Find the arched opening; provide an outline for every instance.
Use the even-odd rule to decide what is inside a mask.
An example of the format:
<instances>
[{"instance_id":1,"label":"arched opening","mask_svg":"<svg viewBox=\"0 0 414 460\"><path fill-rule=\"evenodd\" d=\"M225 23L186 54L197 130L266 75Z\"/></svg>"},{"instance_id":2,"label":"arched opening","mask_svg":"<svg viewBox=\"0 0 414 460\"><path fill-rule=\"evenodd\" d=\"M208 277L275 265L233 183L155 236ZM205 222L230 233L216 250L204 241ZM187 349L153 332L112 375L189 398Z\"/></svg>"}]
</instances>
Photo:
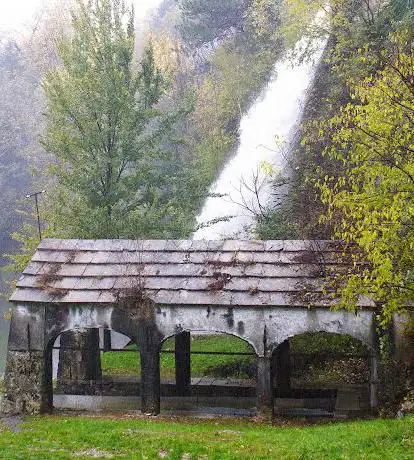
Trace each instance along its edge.
<instances>
[{"instance_id":1,"label":"arched opening","mask_svg":"<svg viewBox=\"0 0 414 460\"><path fill-rule=\"evenodd\" d=\"M160 349L161 405L164 410L193 411L207 410L220 414L251 414L256 404L257 356L252 346L246 341L234 335L220 332L202 331L182 331L163 340Z\"/></svg>"},{"instance_id":2,"label":"arched opening","mask_svg":"<svg viewBox=\"0 0 414 460\"><path fill-rule=\"evenodd\" d=\"M370 412L370 363L370 351L365 344L349 335L343 335L324 332L313 332L293 336L284 341L275 348L272 357L272 376L274 396L274 407L276 415L303 416L357 416Z\"/></svg>"},{"instance_id":3,"label":"arched opening","mask_svg":"<svg viewBox=\"0 0 414 460\"><path fill-rule=\"evenodd\" d=\"M72 409L91 410L114 409L132 410L140 408L140 368L139 355L136 344L127 336L113 330L101 328L68 329L52 339L49 345L46 355L46 366L49 370L50 379L49 390L52 394L48 396L49 401L53 401L53 407L57 409Z\"/></svg>"}]
</instances>

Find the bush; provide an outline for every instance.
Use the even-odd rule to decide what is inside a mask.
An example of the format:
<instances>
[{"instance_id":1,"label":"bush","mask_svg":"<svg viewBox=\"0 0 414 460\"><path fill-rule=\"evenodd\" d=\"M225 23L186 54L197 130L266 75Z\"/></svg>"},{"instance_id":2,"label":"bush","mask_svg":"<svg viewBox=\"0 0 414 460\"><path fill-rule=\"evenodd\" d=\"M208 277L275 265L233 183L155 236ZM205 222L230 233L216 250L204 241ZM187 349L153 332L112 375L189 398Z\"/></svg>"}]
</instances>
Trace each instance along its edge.
<instances>
[{"instance_id":1,"label":"bush","mask_svg":"<svg viewBox=\"0 0 414 460\"><path fill-rule=\"evenodd\" d=\"M208 367L205 371L205 375L221 378L256 379L257 375L257 369L256 360L248 359L239 360L227 362Z\"/></svg>"}]
</instances>

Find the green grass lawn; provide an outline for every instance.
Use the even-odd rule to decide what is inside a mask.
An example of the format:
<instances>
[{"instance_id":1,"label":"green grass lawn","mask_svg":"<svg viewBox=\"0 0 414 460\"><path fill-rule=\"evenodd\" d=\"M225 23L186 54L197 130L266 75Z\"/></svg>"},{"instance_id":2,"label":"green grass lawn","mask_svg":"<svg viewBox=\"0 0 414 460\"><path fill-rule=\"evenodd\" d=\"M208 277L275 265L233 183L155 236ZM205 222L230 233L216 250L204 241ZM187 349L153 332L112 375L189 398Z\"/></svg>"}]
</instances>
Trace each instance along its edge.
<instances>
[{"instance_id":1,"label":"green grass lawn","mask_svg":"<svg viewBox=\"0 0 414 460\"><path fill-rule=\"evenodd\" d=\"M191 357L191 377L198 377L209 376L219 378L255 378L256 357L206 355L193 355ZM366 365L363 359L358 361L358 358L349 358L312 366L303 370L297 380L299 386L310 381L314 384L356 383L352 380L362 380L367 372ZM291 350L298 353L337 352L350 352L362 354L365 350L364 346L356 340L348 336L337 336L330 334L320 333L316 334L304 334L291 339ZM191 351L209 351L252 352L253 350L248 343L234 336L224 334L220 335L191 335ZM107 352L101 354L103 375L134 376L140 376L140 360L139 353L125 352ZM160 371L162 380L175 379L175 365L174 354L160 353ZM164 341L163 350L174 350L175 341L173 337ZM136 345L131 345L127 348L136 350ZM293 382L297 376L293 375Z\"/></svg>"},{"instance_id":2,"label":"green grass lawn","mask_svg":"<svg viewBox=\"0 0 414 460\"><path fill-rule=\"evenodd\" d=\"M227 376L237 378L247 378L251 372L251 368L255 366L256 359L255 356L249 357L225 356L213 355L191 355L191 375L194 377L201 377L207 375L217 377L223 377ZM252 348L245 342L235 337L228 335L216 335L212 336L202 335L201 336L193 335L191 341L191 351L206 351L253 352ZM140 362L139 353L125 352L106 352L101 354L102 368L104 375L140 375ZM173 379L175 376L175 363L174 354L161 353L160 358L160 371L162 379ZM163 345L163 350L174 350L175 344L174 338L170 338L165 341ZM128 347L136 349L135 344Z\"/></svg>"},{"instance_id":3,"label":"green grass lawn","mask_svg":"<svg viewBox=\"0 0 414 460\"><path fill-rule=\"evenodd\" d=\"M155 419L135 418L130 416L118 417L49 416L28 418L20 427L21 431L13 433L6 428L0 428L0 459L79 459L92 458L158 459L162 458L187 460L192 459L331 459L370 459L393 460L414 458L414 416L393 420L360 421L345 423L333 423L316 426L271 426L249 420L186 420L179 422L175 419Z\"/></svg>"}]
</instances>

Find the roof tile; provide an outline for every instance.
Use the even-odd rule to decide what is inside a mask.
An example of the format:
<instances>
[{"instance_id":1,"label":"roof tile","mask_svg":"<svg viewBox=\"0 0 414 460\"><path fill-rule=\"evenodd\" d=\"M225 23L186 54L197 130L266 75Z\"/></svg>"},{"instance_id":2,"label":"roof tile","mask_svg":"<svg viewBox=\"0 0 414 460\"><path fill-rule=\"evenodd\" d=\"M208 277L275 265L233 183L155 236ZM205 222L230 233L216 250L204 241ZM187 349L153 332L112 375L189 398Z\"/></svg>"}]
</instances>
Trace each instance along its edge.
<instances>
[{"instance_id":1,"label":"roof tile","mask_svg":"<svg viewBox=\"0 0 414 460\"><path fill-rule=\"evenodd\" d=\"M24 271L11 298L13 302L77 303L115 303L119 290L143 286L148 296L160 304L192 305L265 306L293 306L306 305L310 290L313 305L330 305L333 301L326 302L321 295L322 263L334 268L346 263L336 256L340 253L337 243L324 241L249 241L229 240L223 241L181 240L70 240L44 239L40 244L33 258ZM370 303L369 299L361 299L364 305Z\"/></svg>"}]
</instances>

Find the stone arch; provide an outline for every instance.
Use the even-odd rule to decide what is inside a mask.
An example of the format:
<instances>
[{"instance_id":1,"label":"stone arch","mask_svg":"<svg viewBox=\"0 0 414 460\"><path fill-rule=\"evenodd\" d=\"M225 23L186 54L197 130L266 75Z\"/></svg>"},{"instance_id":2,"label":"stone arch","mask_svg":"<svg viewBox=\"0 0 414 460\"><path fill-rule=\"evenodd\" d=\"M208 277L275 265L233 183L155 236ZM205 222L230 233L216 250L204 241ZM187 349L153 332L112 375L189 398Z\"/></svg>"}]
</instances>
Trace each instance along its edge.
<instances>
[{"instance_id":1,"label":"stone arch","mask_svg":"<svg viewBox=\"0 0 414 460\"><path fill-rule=\"evenodd\" d=\"M111 330L118 332L128 337L135 342L138 340L138 322L131 319L126 312L119 309L115 306L99 307L92 305L85 305L79 306L76 305L72 306L66 306L54 307L46 313L46 325L50 325L46 330L46 348L52 342L61 334L66 331L84 329L90 329L99 328Z\"/></svg>"},{"instance_id":2,"label":"stone arch","mask_svg":"<svg viewBox=\"0 0 414 460\"><path fill-rule=\"evenodd\" d=\"M369 311L360 311L357 315L348 311L341 310L335 311L320 308L307 310L303 309L290 310L288 315L281 309L273 313L272 318L268 323L267 346L267 351L270 356L278 346L286 340L292 337L306 333L312 333L323 332L341 335L348 335L360 341L371 350L376 348L376 339L373 312Z\"/></svg>"},{"instance_id":3,"label":"stone arch","mask_svg":"<svg viewBox=\"0 0 414 460\"><path fill-rule=\"evenodd\" d=\"M272 383L272 387L276 393L278 398L309 398L309 389L313 388L313 393L319 396L324 393L327 398L326 393L333 393L328 397L332 398L333 405L331 411L334 407L336 413L345 413L349 410L356 410L365 413L370 408L372 413L376 413L377 401L377 383L378 353L374 344L369 340L361 340L361 336L344 331L332 332L331 328L322 328L309 329L285 336L286 338L276 346L272 345L271 364L270 372ZM362 347L357 346L357 353L348 357L340 355L335 358L335 352L331 357L334 361L325 361L323 357L321 362L317 351L310 358L306 356L306 352L300 352L293 361L291 355L293 343L289 340L307 334L316 335L323 332L329 336L337 336L348 337L359 343ZM344 372L344 365L340 363L345 359L352 359L348 364L349 371L356 364L357 375L361 377L355 381L344 380L344 374L325 385L319 386L312 385L312 378L306 377L304 385L300 383L301 379L312 374L312 366L322 369L315 374L318 382L322 371L331 367L335 361L339 364L339 372ZM291 380L295 374L301 376L295 385ZM351 405L352 409L343 405L345 401ZM302 369L302 373L297 374L294 370ZM329 357L329 341L326 349ZM308 358L313 364L309 367Z\"/></svg>"},{"instance_id":4,"label":"stone arch","mask_svg":"<svg viewBox=\"0 0 414 460\"><path fill-rule=\"evenodd\" d=\"M364 341L357 335L342 331L340 332L334 332L327 328L317 328L315 329L310 329L298 330L298 332L287 335L282 337L281 341L277 343L274 342L270 344L269 349L270 355L274 352L276 348L286 341L294 337L302 335L309 333L315 334L320 333L327 333L332 335L343 336L350 336L354 339L357 340L367 347L371 351L374 345L369 341Z\"/></svg>"},{"instance_id":5,"label":"stone arch","mask_svg":"<svg viewBox=\"0 0 414 460\"><path fill-rule=\"evenodd\" d=\"M167 394L181 397L192 396L201 396L205 406L216 405L218 401L229 401L229 399L219 399L228 397L239 398L237 408L251 409L253 405L252 401L257 393L254 383L256 381L258 354L252 343L244 337L224 330L195 328L180 328L165 336L160 345L160 352L162 357L162 346L170 339L175 339L175 346L169 342L169 348L174 348L175 380L175 387ZM193 352L194 348L206 355L219 351L224 353L210 362L204 360L205 356L200 356ZM201 373L192 374L194 361L198 359L203 359L196 368L202 369ZM243 353L248 352L252 356L229 356L225 353L238 352ZM222 384L227 378L236 379L248 379L249 383L236 380ZM192 376L200 382L193 385L191 381ZM238 376L234 374L240 372L248 375ZM201 341L193 343L192 338ZM209 337L213 340L213 344L209 343ZM240 342L238 349L236 342ZM175 402L181 404L180 399Z\"/></svg>"},{"instance_id":6,"label":"stone arch","mask_svg":"<svg viewBox=\"0 0 414 460\"><path fill-rule=\"evenodd\" d=\"M46 386L45 384L48 405L51 409L53 400L52 381L52 349L57 337L68 331L80 331L102 329L117 332L127 337L133 342L138 344L140 337L140 330L142 326L136 318L132 318L128 313L115 305L98 306L92 304L80 305L57 305L45 310L45 360L44 365Z\"/></svg>"},{"instance_id":7,"label":"stone arch","mask_svg":"<svg viewBox=\"0 0 414 460\"><path fill-rule=\"evenodd\" d=\"M54 334L46 345L44 365L45 383L45 397L47 398L49 409L53 409L53 402L55 393L53 386L52 379L56 377L58 393L65 395L72 394L96 395L105 390L105 382L102 373L101 336L99 329L106 331L120 331L110 328L104 328L104 325L98 324L89 324L88 327L75 327L72 329L65 328L58 334ZM57 338L61 338L58 350L54 349ZM135 342L134 338L124 335L126 340ZM67 334L71 332L89 332L86 334Z\"/></svg>"},{"instance_id":8,"label":"stone arch","mask_svg":"<svg viewBox=\"0 0 414 460\"><path fill-rule=\"evenodd\" d=\"M156 319L157 326L163 337L169 337L174 335L181 331L193 332L197 331L214 332L232 335L244 341L248 342L258 356L264 356L264 335L266 327L265 322L265 316L262 309L243 307L232 307L216 306L212 307L200 305L200 306L185 307L175 306L162 306L157 310Z\"/></svg>"},{"instance_id":9,"label":"stone arch","mask_svg":"<svg viewBox=\"0 0 414 460\"><path fill-rule=\"evenodd\" d=\"M299 369L303 369L304 363L309 359L313 360L316 359L316 365L321 364L319 356L329 356L335 360L335 356L339 359L357 358L363 359L366 365L370 353L370 349L364 342L345 333L341 334L323 331L311 331L291 336L275 348L272 355L272 376L277 382L279 393L287 393L287 388L290 388L290 380L291 366L299 365ZM291 360L291 354L300 358ZM339 379L336 384L340 383Z\"/></svg>"}]
</instances>

